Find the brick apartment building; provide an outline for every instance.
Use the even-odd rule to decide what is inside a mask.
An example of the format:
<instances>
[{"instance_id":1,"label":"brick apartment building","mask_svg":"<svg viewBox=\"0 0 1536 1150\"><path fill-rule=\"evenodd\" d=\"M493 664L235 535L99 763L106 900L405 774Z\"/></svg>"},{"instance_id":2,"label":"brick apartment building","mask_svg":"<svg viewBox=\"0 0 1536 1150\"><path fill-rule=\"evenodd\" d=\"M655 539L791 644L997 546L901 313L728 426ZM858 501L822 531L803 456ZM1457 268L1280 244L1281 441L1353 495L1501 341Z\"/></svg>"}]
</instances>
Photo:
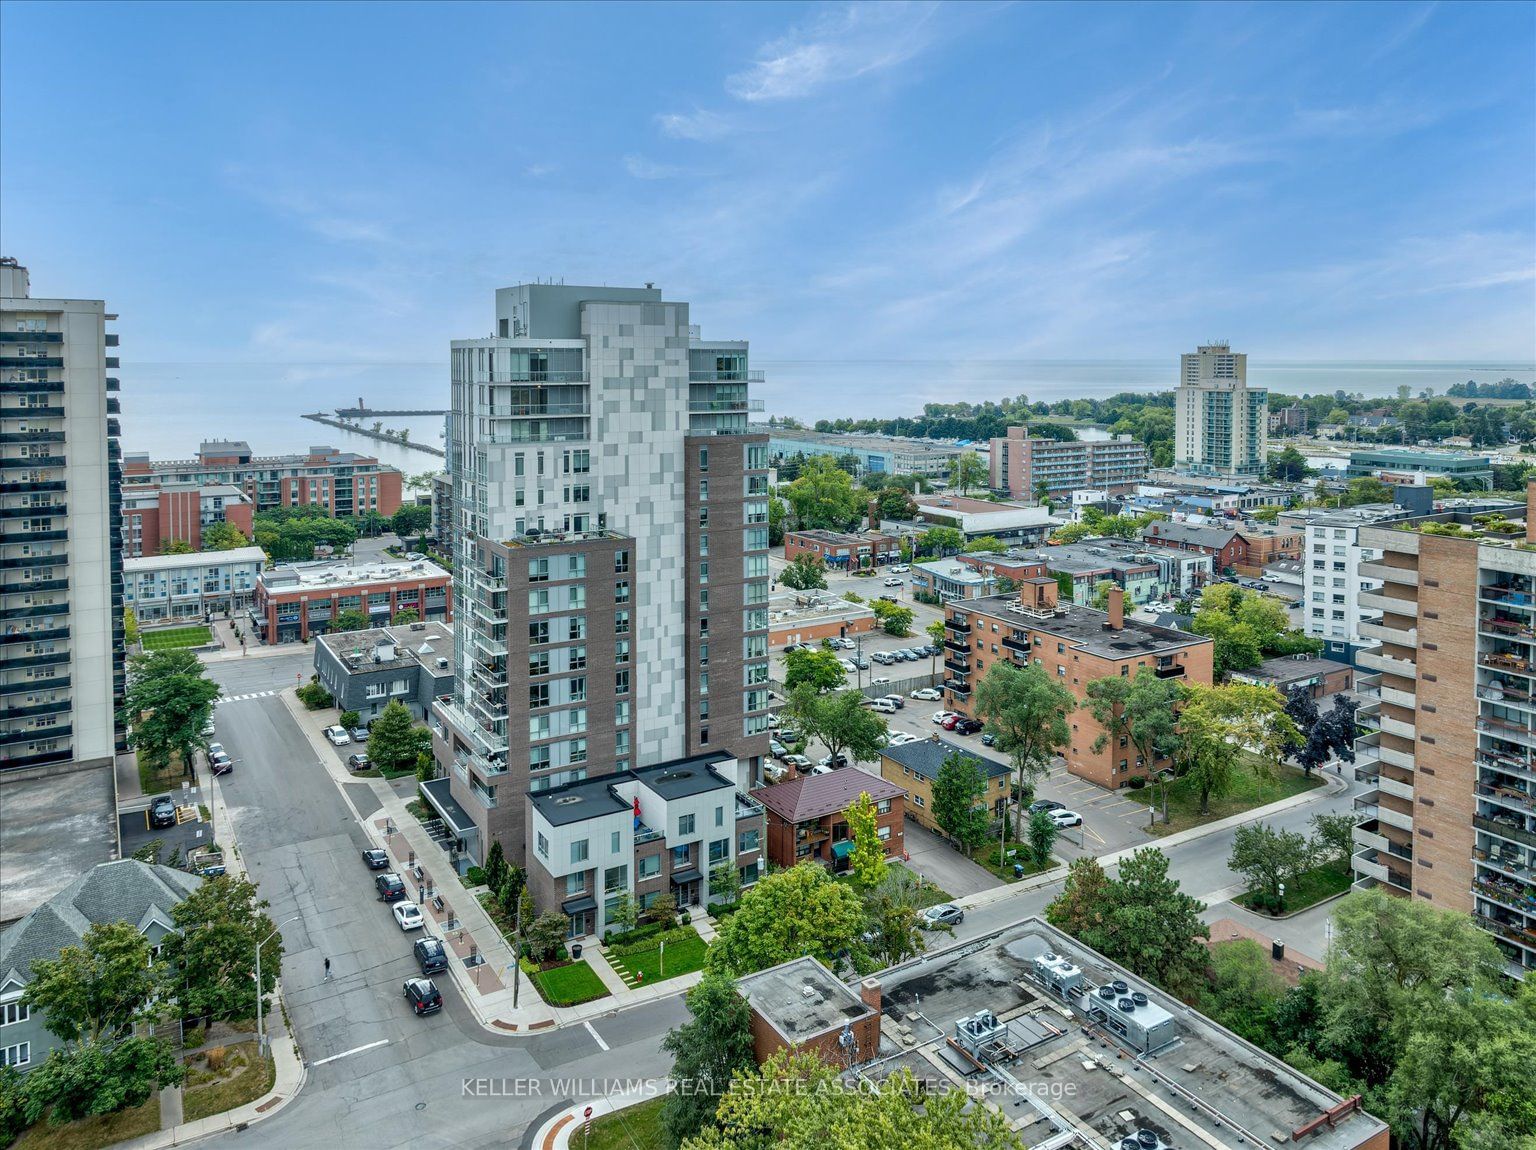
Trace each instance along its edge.
<instances>
[{"instance_id":1,"label":"brick apartment building","mask_svg":"<svg viewBox=\"0 0 1536 1150\"><path fill-rule=\"evenodd\" d=\"M1029 436L1025 426L1007 427L1005 436L990 439L989 468L991 489L1016 499L1033 500L1042 482L1051 496L1087 488L1102 490L1117 494L1127 491L1145 478L1150 460L1145 443L1128 434L1101 441L1069 441Z\"/></svg>"},{"instance_id":2,"label":"brick apartment building","mask_svg":"<svg viewBox=\"0 0 1536 1150\"><path fill-rule=\"evenodd\" d=\"M215 523L228 523L250 539L253 531L254 504L240 489L231 485L188 483L129 487L124 491L122 548L124 559L161 555L172 543L187 543L194 552L203 550L202 533Z\"/></svg>"},{"instance_id":3,"label":"brick apartment building","mask_svg":"<svg viewBox=\"0 0 1536 1150\"><path fill-rule=\"evenodd\" d=\"M413 608L421 620L449 621L452 617L452 576L436 564L424 560L359 564L337 561L281 564L261 574L250 616L264 643L303 642L325 632L336 615L349 610L361 611L372 623L389 624L399 612Z\"/></svg>"},{"instance_id":4,"label":"brick apartment building","mask_svg":"<svg viewBox=\"0 0 1536 1150\"><path fill-rule=\"evenodd\" d=\"M1159 521L1147 525L1143 530L1143 540L1171 548L1195 551L1211 556L1217 574L1231 569L1243 576L1259 578L1269 564L1285 560L1301 560L1304 543L1304 531L1246 524L1234 527L1200 526L1183 523Z\"/></svg>"},{"instance_id":5,"label":"brick apartment building","mask_svg":"<svg viewBox=\"0 0 1536 1150\"><path fill-rule=\"evenodd\" d=\"M824 530L785 531L784 539L785 559L792 562L799 554L808 554L821 558L828 568L850 570L869 569L882 562L890 562L899 557L900 542L896 537L882 533L849 534Z\"/></svg>"},{"instance_id":6,"label":"brick apartment building","mask_svg":"<svg viewBox=\"0 0 1536 1150\"><path fill-rule=\"evenodd\" d=\"M998 659L1020 666L1032 661L1050 673L1080 701L1086 698L1087 683L1102 677L1133 676L1145 667L1160 677L1207 685L1212 683L1213 645L1210 639L1125 618L1123 589L1111 588L1108 611L1058 603L1058 584L1054 578L1040 577L1026 581L1018 593L949 604L946 609L945 699L952 710L973 715L975 686ZM1081 707L1068 716L1072 739L1064 754L1070 772L1105 788L1116 788L1167 764L1138 764L1134 747L1112 743L1099 752L1092 749L1103 728Z\"/></svg>"},{"instance_id":7,"label":"brick apartment building","mask_svg":"<svg viewBox=\"0 0 1536 1150\"><path fill-rule=\"evenodd\" d=\"M1011 767L992 759L984 758L945 740L936 733L928 738L889 747L881 752L880 768L883 779L902 788L905 794L907 813L917 824L942 833L933 816L933 785L946 760L954 753L980 769L985 779L983 801L995 817L1002 817L1005 812L1011 774Z\"/></svg>"},{"instance_id":8,"label":"brick apartment building","mask_svg":"<svg viewBox=\"0 0 1536 1150\"><path fill-rule=\"evenodd\" d=\"M319 506L335 517L354 517L373 510L387 517L398 511L402 501L402 476L398 470L380 464L378 459L325 446L311 446L307 453L265 457L255 456L245 441L204 441L195 460L151 461L147 454L128 454L123 463L125 497L137 489L187 485L235 487L251 501L256 513L279 507Z\"/></svg>"},{"instance_id":9,"label":"brick apartment building","mask_svg":"<svg viewBox=\"0 0 1536 1150\"><path fill-rule=\"evenodd\" d=\"M899 857L904 849L905 796L903 787L849 766L826 774L812 774L752 791L752 795L767 811L768 861L774 865L788 867L808 859L831 865L836 870L844 869L852 846L845 811L864 792L876 803L877 831L889 857Z\"/></svg>"}]
</instances>

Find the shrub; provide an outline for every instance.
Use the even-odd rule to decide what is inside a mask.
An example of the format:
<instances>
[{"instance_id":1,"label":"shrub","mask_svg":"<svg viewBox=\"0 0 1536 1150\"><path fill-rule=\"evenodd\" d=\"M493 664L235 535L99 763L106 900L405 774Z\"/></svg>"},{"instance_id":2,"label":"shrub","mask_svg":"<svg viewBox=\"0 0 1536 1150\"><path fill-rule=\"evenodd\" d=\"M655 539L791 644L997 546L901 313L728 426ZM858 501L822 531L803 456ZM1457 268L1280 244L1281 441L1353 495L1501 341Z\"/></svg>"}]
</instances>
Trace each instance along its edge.
<instances>
[{"instance_id":1,"label":"shrub","mask_svg":"<svg viewBox=\"0 0 1536 1150\"><path fill-rule=\"evenodd\" d=\"M467 869L464 877L466 885L472 887L482 885L486 882L486 875L483 869L477 866L472 866Z\"/></svg>"},{"instance_id":2,"label":"shrub","mask_svg":"<svg viewBox=\"0 0 1536 1150\"><path fill-rule=\"evenodd\" d=\"M222 1070L227 1057L227 1049L222 1046L210 1048L205 1055L208 1066L211 1071L218 1072Z\"/></svg>"},{"instance_id":3,"label":"shrub","mask_svg":"<svg viewBox=\"0 0 1536 1150\"><path fill-rule=\"evenodd\" d=\"M313 711L331 707L334 702L332 695L317 682L312 682L296 689L296 695L309 711Z\"/></svg>"},{"instance_id":4,"label":"shrub","mask_svg":"<svg viewBox=\"0 0 1536 1150\"><path fill-rule=\"evenodd\" d=\"M1146 786L1146 781L1144 777L1139 775L1134 775L1127 781L1130 788L1136 790L1142 789Z\"/></svg>"},{"instance_id":5,"label":"shrub","mask_svg":"<svg viewBox=\"0 0 1536 1150\"><path fill-rule=\"evenodd\" d=\"M341 713L338 720L341 725L349 730L351 730L361 726L361 717L358 711L353 710L349 710Z\"/></svg>"}]
</instances>

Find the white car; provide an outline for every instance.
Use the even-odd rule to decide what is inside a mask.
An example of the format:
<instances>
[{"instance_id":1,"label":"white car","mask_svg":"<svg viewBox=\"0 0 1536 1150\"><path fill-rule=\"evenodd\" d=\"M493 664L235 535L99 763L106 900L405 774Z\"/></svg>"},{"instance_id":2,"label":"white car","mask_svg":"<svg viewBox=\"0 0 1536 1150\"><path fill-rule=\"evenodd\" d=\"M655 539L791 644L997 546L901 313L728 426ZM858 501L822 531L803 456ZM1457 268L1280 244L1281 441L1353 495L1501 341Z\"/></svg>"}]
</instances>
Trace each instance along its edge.
<instances>
[{"instance_id":1,"label":"white car","mask_svg":"<svg viewBox=\"0 0 1536 1150\"><path fill-rule=\"evenodd\" d=\"M870 679L870 684L873 686L890 684L891 680L888 676L877 676Z\"/></svg>"},{"instance_id":2,"label":"white car","mask_svg":"<svg viewBox=\"0 0 1536 1150\"><path fill-rule=\"evenodd\" d=\"M399 901L392 905L392 912L402 931L408 931L422 928L424 924L424 918L420 910L414 903L407 901Z\"/></svg>"},{"instance_id":3,"label":"white car","mask_svg":"<svg viewBox=\"0 0 1536 1150\"><path fill-rule=\"evenodd\" d=\"M351 739L345 728L338 725L326 728L324 732L326 739L334 746L350 745Z\"/></svg>"},{"instance_id":4,"label":"white car","mask_svg":"<svg viewBox=\"0 0 1536 1150\"><path fill-rule=\"evenodd\" d=\"M217 742L210 742L207 747L207 753L210 761L218 757L225 756L225 751L221 744Z\"/></svg>"},{"instance_id":5,"label":"white car","mask_svg":"<svg viewBox=\"0 0 1536 1150\"><path fill-rule=\"evenodd\" d=\"M892 577L884 580L883 585L887 587L900 587L903 585L903 581L898 578Z\"/></svg>"},{"instance_id":6,"label":"white car","mask_svg":"<svg viewBox=\"0 0 1536 1150\"><path fill-rule=\"evenodd\" d=\"M923 701L938 701L942 699L942 692L935 688L931 687L925 687L914 690L910 693L909 697L914 700Z\"/></svg>"},{"instance_id":7,"label":"white car","mask_svg":"<svg viewBox=\"0 0 1536 1150\"><path fill-rule=\"evenodd\" d=\"M918 741L917 736L905 731L891 732L888 736L888 747L894 747L899 746Z\"/></svg>"},{"instance_id":8,"label":"white car","mask_svg":"<svg viewBox=\"0 0 1536 1150\"><path fill-rule=\"evenodd\" d=\"M910 566L903 564L891 566L890 570L893 575L904 574L910 572Z\"/></svg>"},{"instance_id":9,"label":"white car","mask_svg":"<svg viewBox=\"0 0 1536 1150\"><path fill-rule=\"evenodd\" d=\"M931 721L935 724L942 725L945 721L957 713L947 710L941 710L934 713L931 717Z\"/></svg>"},{"instance_id":10,"label":"white car","mask_svg":"<svg viewBox=\"0 0 1536 1150\"><path fill-rule=\"evenodd\" d=\"M1082 816L1076 812L1065 809L1055 809L1048 812L1049 816L1058 828L1062 828L1082 825Z\"/></svg>"}]
</instances>

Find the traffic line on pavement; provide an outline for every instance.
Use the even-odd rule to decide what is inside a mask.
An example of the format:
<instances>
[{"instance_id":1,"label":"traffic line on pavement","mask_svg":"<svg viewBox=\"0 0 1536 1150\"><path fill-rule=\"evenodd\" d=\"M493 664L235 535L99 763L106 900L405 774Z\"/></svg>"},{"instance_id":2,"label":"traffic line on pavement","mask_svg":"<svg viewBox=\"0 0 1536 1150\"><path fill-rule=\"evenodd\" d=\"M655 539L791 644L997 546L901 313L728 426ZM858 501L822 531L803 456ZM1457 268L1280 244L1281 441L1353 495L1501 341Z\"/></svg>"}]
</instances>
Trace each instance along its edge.
<instances>
[{"instance_id":1,"label":"traffic line on pavement","mask_svg":"<svg viewBox=\"0 0 1536 1150\"><path fill-rule=\"evenodd\" d=\"M221 705L226 703L271 697L281 693L276 689L265 691L229 696L217 700L216 705Z\"/></svg>"},{"instance_id":2,"label":"traffic line on pavement","mask_svg":"<svg viewBox=\"0 0 1536 1150\"><path fill-rule=\"evenodd\" d=\"M342 1052L316 1061L311 1065L319 1066L390 1043L390 1039L385 1038L347 1050Z\"/></svg>"},{"instance_id":3,"label":"traffic line on pavement","mask_svg":"<svg viewBox=\"0 0 1536 1150\"><path fill-rule=\"evenodd\" d=\"M609 1044L600 1036L593 1026L590 1020L584 1022L585 1028L601 1048L605 1052L610 1050Z\"/></svg>"}]
</instances>

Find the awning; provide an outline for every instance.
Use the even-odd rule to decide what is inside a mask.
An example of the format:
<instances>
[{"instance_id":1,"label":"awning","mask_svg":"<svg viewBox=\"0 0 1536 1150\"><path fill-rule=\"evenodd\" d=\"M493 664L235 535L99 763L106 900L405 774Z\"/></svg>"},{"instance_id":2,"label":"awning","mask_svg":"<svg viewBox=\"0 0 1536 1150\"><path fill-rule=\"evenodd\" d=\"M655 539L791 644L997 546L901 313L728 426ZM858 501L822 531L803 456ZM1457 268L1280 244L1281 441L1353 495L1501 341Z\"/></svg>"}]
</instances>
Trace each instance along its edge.
<instances>
[{"instance_id":1,"label":"awning","mask_svg":"<svg viewBox=\"0 0 1536 1150\"><path fill-rule=\"evenodd\" d=\"M702 879L701 872L696 868L691 867L682 871L674 872L671 876L671 881L673 885L681 885Z\"/></svg>"},{"instance_id":2,"label":"awning","mask_svg":"<svg viewBox=\"0 0 1536 1150\"><path fill-rule=\"evenodd\" d=\"M834 859L843 859L847 858L851 855L854 845L853 840L845 840L832 844L831 852Z\"/></svg>"},{"instance_id":3,"label":"awning","mask_svg":"<svg viewBox=\"0 0 1536 1150\"><path fill-rule=\"evenodd\" d=\"M562 912L571 915L593 911L597 906L595 899L589 895L582 895L562 903Z\"/></svg>"},{"instance_id":4,"label":"awning","mask_svg":"<svg viewBox=\"0 0 1536 1150\"><path fill-rule=\"evenodd\" d=\"M430 805L457 837L468 839L478 835L478 829L473 820L460 804L450 794L451 779L440 778L420 784L420 788Z\"/></svg>"}]
</instances>

